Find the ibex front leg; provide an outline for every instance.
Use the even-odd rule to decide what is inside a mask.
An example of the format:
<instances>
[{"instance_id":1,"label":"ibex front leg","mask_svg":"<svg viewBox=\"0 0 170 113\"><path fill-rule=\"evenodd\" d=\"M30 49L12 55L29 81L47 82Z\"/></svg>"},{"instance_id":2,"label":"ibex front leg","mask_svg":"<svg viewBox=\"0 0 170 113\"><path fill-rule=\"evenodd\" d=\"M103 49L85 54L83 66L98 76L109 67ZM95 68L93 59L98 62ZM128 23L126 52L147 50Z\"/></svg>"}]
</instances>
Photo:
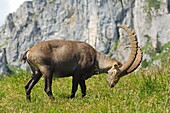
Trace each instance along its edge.
<instances>
[{"instance_id":1,"label":"ibex front leg","mask_svg":"<svg viewBox=\"0 0 170 113\"><path fill-rule=\"evenodd\" d=\"M79 77L80 76L75 76L77 75L73 76L72 83L72 90L71 94L69 98L74 98L75 96L75 94L78 88L78 84L80 80Z\"/></svg>"},{"instance_id":2,"label":"ibex front leg","mask_svg":"<svg viewBox=\"0 0 170 113\"><path fill-rule=\"evenodd\" d=\"M51 89L52 85L52 72L48 69L46 69L46 71L44 73L45 85L44 90L48 96L49 96L51 100L55 100L54 99L52 92L52 87Z\"/></svg>"},{"instance_id":3,"label":"ibex front leg","mask_svg":"<svg viewBox=\"0 0 170 113\"><path fill-rule=\"evenodd\" d=\"M86 87L85 80L80 80L79 84L80 84L82 94L82 98L86 96Z\"/></svg>"}]
</instances>

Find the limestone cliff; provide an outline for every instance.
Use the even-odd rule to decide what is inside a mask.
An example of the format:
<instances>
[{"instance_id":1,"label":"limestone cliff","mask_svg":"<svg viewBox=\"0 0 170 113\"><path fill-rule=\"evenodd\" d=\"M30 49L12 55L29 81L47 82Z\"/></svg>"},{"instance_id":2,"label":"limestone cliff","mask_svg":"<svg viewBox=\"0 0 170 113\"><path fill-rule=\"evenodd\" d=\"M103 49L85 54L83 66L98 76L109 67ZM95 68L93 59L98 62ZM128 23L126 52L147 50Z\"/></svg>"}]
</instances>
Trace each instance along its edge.
<instances>
[{"instance_id":1,"label":"limestone cliff","mask_svg":"<svg viewBox=\"0 0 170 113\"><path fill-rule=\"evenodd\" d=\"M129 44L128 39L123 31L118 29L117 26L119 24L124 24L132 28L134 28L138 38L140 46L144 46L148 41L151 42L154 48L158 48L158 44L162 45L169 41L170 41L170 13L170 0L160 0L162 1L154 0L34 0L25 2L19 7L17 11L8 15L4 24L0 29L0 49L5 48L6 52L5 56L1 55L0 57L5 57L7 63L2 61L0 67L0 71L4 66L8 68L7 64L22 67L26 67L19 60L24 51L28 49L37 43L46 40L54 39L75 40L79 40L84 41L90 44L99 51L109 55L121 61L125 61L127 56L128 50L123 50ZM150 59L146 57L148 55L145 55L145 58ZM0 52L2 54L3 49Z\"/></svg>"}]
</instances>

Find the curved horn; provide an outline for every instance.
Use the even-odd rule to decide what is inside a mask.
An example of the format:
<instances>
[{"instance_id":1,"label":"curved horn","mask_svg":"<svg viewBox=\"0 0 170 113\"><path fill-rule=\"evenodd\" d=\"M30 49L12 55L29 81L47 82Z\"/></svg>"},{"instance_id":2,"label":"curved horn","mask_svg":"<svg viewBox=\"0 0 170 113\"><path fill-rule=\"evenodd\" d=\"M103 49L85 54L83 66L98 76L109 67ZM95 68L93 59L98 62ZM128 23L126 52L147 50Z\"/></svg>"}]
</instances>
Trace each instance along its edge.
<instances>
[{"instance_id":1,"label":"curved horn","mask_svg":"<svg viewBox=\"0 0 170 113\"><path fill-rule=\"evenodd\" d=\"M138 49L136 57L133 63L130 68L129 68L125 74L125 75L130 73L134 71L140 64L142 60L143 56L143 55L142 51L140 47L138 47Z\"/></svg>"},{"instance_id":2,"label":"curved horn","mask_svg":"<svg viewBox=\"0 0 170 113\"><path fill-rule=\"evenodd\" d=\"M120 68L120 73L119 77L121 77L125 75L130 67L131 67L135 59L137 54L138 46L137 38L134 32L135 31L133 31L129 28L126 26L123 25L119 26L119 27L124 29L127 33L130 39L130 47L131 51L130 55L128 59Z\"/></svg>"}]
</instances>

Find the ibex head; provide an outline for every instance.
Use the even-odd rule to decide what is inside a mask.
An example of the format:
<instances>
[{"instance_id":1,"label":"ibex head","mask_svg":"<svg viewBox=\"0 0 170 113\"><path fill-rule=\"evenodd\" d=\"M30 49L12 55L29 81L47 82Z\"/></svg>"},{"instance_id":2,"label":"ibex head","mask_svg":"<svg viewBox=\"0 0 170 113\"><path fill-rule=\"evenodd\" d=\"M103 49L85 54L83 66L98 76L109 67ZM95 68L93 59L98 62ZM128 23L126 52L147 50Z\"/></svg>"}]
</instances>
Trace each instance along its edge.
<instances>
[{"instance_id":1,"label":"ibex head","mask_svg":"<svg viewBox=\"0 0 170 113\"><path fill-rule=\"evenodd\" d=\"M120 73L121 73L119 68L118 65L115 64L108 72L108 76L109 75L106 80L107 80L108 83L111 88L115 86L119 80L121 78L119 77Z\"/></svg>"},{"instance_id":2,"label":"ibex head","mask_svg":"<svg viewBox=\"0 0 170 113\"><path fill-rule=\"evenodd\" d=\"M111 88L115 86L121 77L126 75L134 71L140 64L142 60L142 52L140 48L139 49L137 39L134 33L134 31L130 30L128 27L124 26L118 26L124 29L126 31L127 31L129 37L131 42L130 46L131 45L130 49L131 47L131 53L127 62L125 62L122 66L116 65L116 64L112 66L112 67L108 72L108 76L106 80Z\"/></svg>"}]
</instances>

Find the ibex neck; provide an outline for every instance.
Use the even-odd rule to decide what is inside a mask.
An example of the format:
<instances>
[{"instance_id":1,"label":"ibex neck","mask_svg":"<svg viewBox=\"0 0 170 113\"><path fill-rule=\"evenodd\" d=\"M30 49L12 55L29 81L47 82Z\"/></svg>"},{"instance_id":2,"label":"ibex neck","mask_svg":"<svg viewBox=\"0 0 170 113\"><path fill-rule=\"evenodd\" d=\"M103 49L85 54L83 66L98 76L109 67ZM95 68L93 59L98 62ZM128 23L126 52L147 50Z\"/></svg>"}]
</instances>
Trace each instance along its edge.
<instances>
[{"instance_id":1,"label":"ibex neck","mask_svg":"<svg viewBox=\"0 0 170 113\"><path fill-rule=\"evenodd\" d=\"M97 57L98 67L101 73L102 72L107 72L112 66L114 61L109 57L99 52L97 52Z\"/></svg>"}]
</instances>

